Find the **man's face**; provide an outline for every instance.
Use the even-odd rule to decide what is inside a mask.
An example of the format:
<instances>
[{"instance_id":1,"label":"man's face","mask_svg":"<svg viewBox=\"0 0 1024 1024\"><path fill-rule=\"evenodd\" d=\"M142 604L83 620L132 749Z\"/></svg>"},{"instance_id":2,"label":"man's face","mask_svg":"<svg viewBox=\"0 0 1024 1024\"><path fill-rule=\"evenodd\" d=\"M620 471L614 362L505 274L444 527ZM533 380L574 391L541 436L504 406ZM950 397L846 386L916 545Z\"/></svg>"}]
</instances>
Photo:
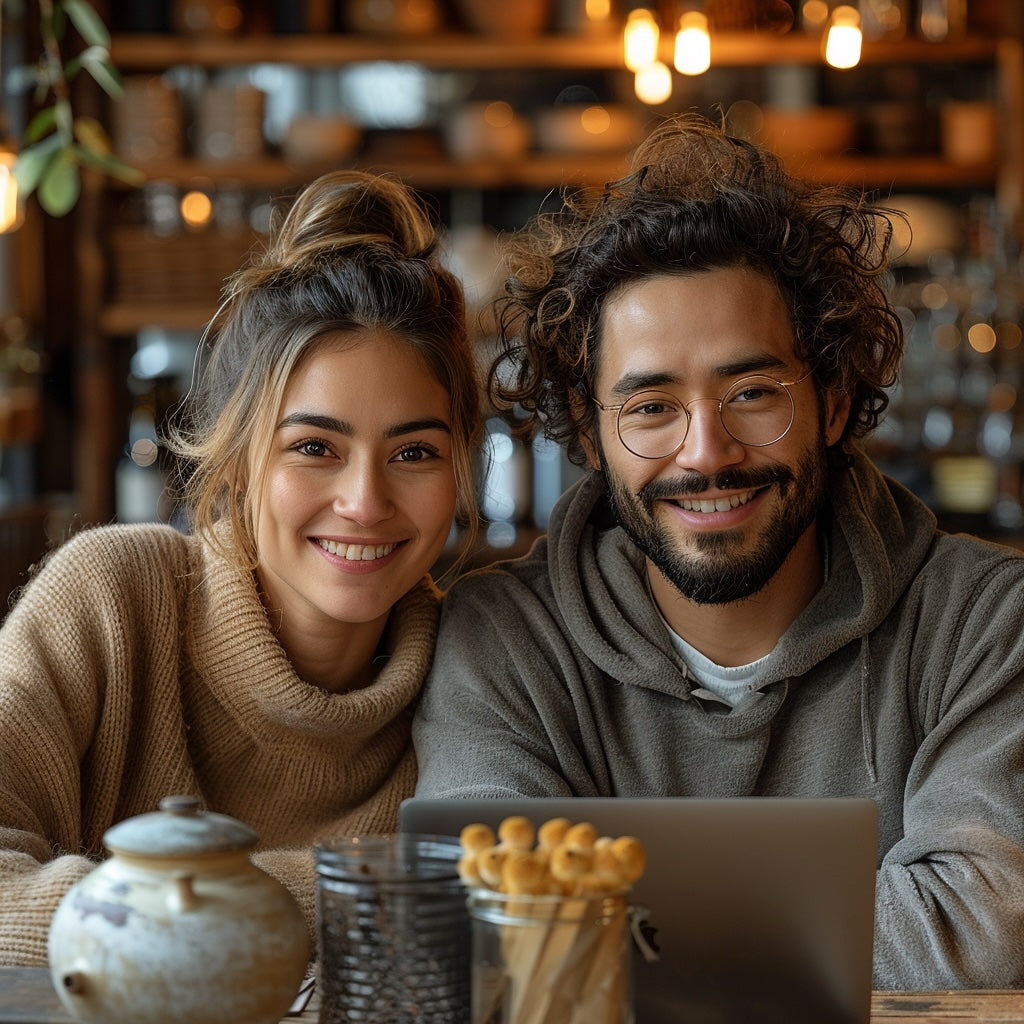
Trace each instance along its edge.
<instances>
[{"instance_id":1,"label":"man's face","mask_svg":"<svg viewBox=\"0 0 1024 1024\"><path fill-rule=\"evenodd\" d=\"M783 438L760 447L743 444L725 430L717 402L735 382L757 373L785 383L797 381L810 369L795 359L790 315L773 281L745 268L727 268L685 276L661 276L629 284L605 304L595 397L605 405L619 405L637 393L653 389L688 404L691 420L685 440L675 452L656 459L642 459L625 448L616 432L616 411L599 411L599 427L589 446L591 462L606 473L612 506L619 523L661 575L685 597L699 604L731 604L758 592L789 563L789 571L805 571L790 556L798 546L806 551L825 492L827 446L839 439L848 413L848 401L829 394L821 404L811 376L789 388L794 404L793 424ZM680 417L678 434L681 441L685 417Z\"/></svg>"}]
</instances>

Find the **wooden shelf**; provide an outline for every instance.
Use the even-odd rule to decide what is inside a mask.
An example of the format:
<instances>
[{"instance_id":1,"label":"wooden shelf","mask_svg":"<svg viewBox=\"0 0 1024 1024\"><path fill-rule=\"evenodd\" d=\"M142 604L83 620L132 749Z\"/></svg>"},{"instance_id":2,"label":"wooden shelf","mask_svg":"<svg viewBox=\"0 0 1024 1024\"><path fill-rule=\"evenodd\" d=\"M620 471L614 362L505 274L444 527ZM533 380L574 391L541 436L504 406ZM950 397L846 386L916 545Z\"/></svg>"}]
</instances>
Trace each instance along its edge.
<instances>
[{"instance_id":1,"label":"wooden shelf","mask_svg":"<svg viewBox=\"0 0 1024 1024\"><path fill-rule=\"evenodd\" d=\"M320 35L208 37L191 38L171 35L115 35L110 50L114 64L123 72L158 71L177 65L217 67L280 63L306 67L341 66L352 63L378 61L411 62L450 69L622 69L622 47L618 36L591 38L566 35L548 35L525 41L451 33L421 38L384 38L344 34ZM715 33L711 39L712 66L733 66L822 62L819 38L798 33L778 36L754 33ZM862 64L989 62L996 54L997 40L979 36L937 43L911 38L899 41L865 41L862 52ZM665 37L662 57L671 63L671 39Z\"/></svg>"},{"instance_id":2,"label":"wooden shelf","mask_svg":"<svg viewBox=\"0 0 1024 1024\"><path fill-rule=\"evenodd\" d=\"M519 188L545 190L568 184L601 185L622 176L628 170L627 154L559 154L535 153L514 161L477 160L465 163L440 157L407 159L353 156L349 166L393 173L415 187L423 189L482 189ZM954 165L937 155L869 155L852 153L790 162L793 172L821 184L846 184L873 189L900 188L992 188L998 169L992 164ZM272 190L302 185L329 168L325 165L296 166L270 155L262 160L241 162L215 162L181 159L140 168L149 181L169 182L182 187L235 184L241 186Z\"/></svg>"}]
</instances>

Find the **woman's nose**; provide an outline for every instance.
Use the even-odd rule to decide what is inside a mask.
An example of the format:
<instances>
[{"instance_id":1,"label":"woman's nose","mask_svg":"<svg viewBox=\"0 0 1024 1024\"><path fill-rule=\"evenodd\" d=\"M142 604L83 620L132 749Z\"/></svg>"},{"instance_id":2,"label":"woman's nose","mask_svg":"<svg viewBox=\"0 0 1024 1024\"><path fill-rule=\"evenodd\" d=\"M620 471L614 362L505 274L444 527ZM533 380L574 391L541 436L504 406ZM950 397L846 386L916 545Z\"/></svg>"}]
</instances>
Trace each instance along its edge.
<instances>
[{"instance_id":1,"label":"woman's nose","mask_svg":"<svg viewBox=\"0 0 1024 1024\"><path fill-rule=\"evenodd\" d=\"M728 433L722 421L717 400L699 399L689 404L688 409L690 416L687 433L681 446L675 456L675 462L681 469L691 469L710 476L725 466L737 464L745 458L745 448Z\"/></svg>"},{"instance_id":2,"label":"woman's nose","mask_svg":"<svg viewBox=\"0 0 1024 1024\"><path fill-rule=\"evenodd\" d=\"M388 519L394 514L395 506L387 478L386 471L382 468L361 460L354 460L349 462L338 476L332 508L336 514L364 526L372 525Z\"/></svg>"}]
</instances>

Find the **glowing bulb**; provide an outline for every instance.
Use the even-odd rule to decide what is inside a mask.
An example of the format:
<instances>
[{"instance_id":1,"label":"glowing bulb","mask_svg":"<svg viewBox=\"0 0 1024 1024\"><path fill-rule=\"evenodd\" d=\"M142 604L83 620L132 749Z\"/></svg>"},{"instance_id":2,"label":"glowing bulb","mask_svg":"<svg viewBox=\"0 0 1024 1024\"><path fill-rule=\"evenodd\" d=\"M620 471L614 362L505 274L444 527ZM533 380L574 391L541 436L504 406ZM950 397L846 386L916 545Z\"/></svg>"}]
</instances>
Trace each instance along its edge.
<instances>
[{"instance_id":1,"label":"glowing bulb","mask_svg":"<svg viewBox=\"0 0 1024 1024\"><path fill-rule=\"evenodd\" d=\"M0 150L0 232L13 231L20 223L20 210L18 200L18 187L14 172L15 154L8 151Z\"/></svg>"},{"instance_id":2,"label":"glowing bulb","mask_svg":"<svg viewBox=\"0 0 1024 1024\"><path fill-rule=\"evenodd\" d=\"M635 71L634 90L637 98L648 105L654 105L662 103L668 100L672 93L672 79L670 67L659 61L654 61Z\"/></svg>"},{"instance_id":3,"label":"glowing bulb","mask_svg":"<svg viewBox=\"0 0 1024 1024\"><path fill-rule=\"evenodd\" d=\"M212 215L212 203L209 197L202 191L195 190L187 193L182 197L180 204L180 210L182 218L187 226L194 228L201 227L209 223Z\"/></svg>"},{"instance_id":4,"label":"glowing bulb","mask_svg":"<svg viewBox=\"0 0 1024 1024\"><path fill-rule=\"evenodd\" d=\"M624 61L627 68L635 72L657 61L659 38L659 27L651 11L640 8L629 13L624 30Z\"/></svg>"},{"instance_id":5,"label":"glowing bulb","mask_svg":"<svg viewBox=\"0 0 1024 1024\"><path fill-rule=\"evenodd\" d=\"M824 51L824 58L829 65L838 69L845 69L855 67L860 59L862 40L859 12L851 6L841 5L834 10L825 38Z\"/></svg>"},{"instance_id":6,"label":"glowing bulb","mask_svg":"<svg viewBox=\"0 0 1024 1024\"><path fill-rule=\"evenodd\" d=\"M710 40L707 18L701 12L687 12L681 17L675 41L674 64L678 71L687 75L698 75L708 70L711 62L710 49Z\"/></svg>"}]
</instances>

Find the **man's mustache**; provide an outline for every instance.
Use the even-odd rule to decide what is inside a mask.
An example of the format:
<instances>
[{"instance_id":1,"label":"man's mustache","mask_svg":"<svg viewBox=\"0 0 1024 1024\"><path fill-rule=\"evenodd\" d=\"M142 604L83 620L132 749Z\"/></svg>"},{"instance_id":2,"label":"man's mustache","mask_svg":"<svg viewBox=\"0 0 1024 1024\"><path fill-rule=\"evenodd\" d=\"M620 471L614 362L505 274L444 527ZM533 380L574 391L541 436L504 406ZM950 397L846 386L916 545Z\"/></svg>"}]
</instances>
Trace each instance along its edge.
<instances>
[{"instance_id":1,"label":"man's mustache","mask_svg":"<svg viewBox=\"0 0 1024 1024\"><path fill-rule=\"evenodd\" d=\"M638 496L649 509L658 499L687 497L713 490L731 491L740 490L751 490L773 485L785 486L794 479L793 474L788 468L781 466L769 466L761 468L746 470L727 470L712 476L690 472L671 478L652 480L641 489Z\"/></svg>"}]
</instances>

